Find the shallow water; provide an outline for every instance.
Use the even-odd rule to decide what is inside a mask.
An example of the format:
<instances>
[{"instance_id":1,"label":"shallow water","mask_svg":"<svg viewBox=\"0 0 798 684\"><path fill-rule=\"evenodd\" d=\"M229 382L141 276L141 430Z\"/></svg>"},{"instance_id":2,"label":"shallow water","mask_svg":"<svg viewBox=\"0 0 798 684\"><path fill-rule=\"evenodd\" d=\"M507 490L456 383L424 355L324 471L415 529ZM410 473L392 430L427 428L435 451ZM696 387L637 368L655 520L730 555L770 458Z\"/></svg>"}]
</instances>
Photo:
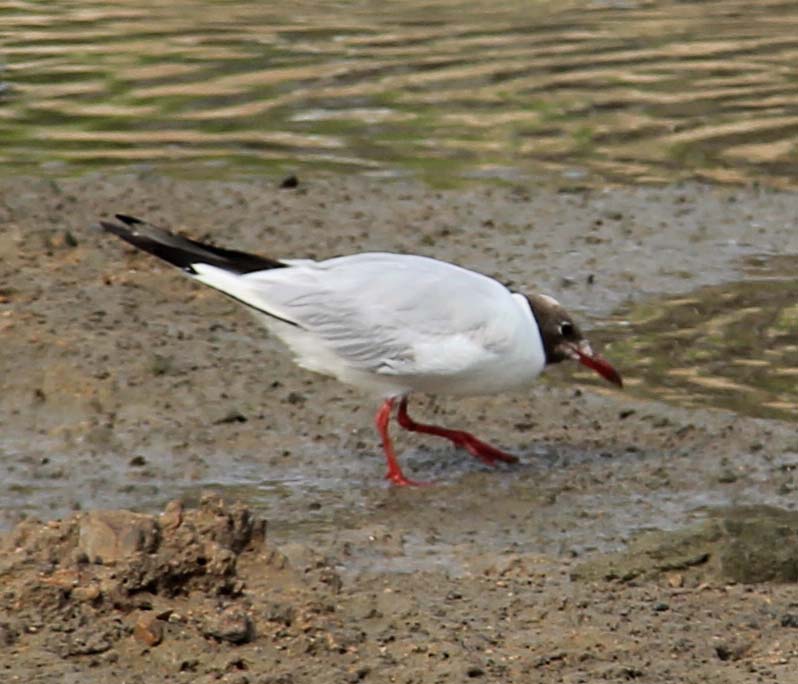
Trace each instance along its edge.
<instances>
[{"instance_id":1,"label":"shallow water","mask_svg":"<svg viewBox=\"0 0 798 684\"><path fill-rule=\"evenodd\" d=\"M489 469L464 453L434 441L427 448L402 450L401 460L408 473L423 473L435 486L416 488L391 488L379 478L384 462L377 446L372 453L324 450L307 444L307 452L287 460L283 466L265 468L259 458L221 452L203 454L203 477L175 476L168 467L173 456L165 449L146 453L141 467L99 453L104 467L96 468L97 454L75 451L67 455L40 439L35 446L4 441L0 462L0 532L24 517L47 519L64 517L74 510L119 508L157 513L174 497L194 506L208 489L230 500L244 501L269 521L269 536L275 544L334 539L343 546L351 542L359 549L347 560L349 573L365 568L399 574L440 568L457 577L467 568L461 552L477 535L484 554L512 548L518 553L581 554L619 549L628 538L645 529L674 529L704 517L706 511L721 506L765 503L790 507L793 501L792 475L798 456L790 450L764 459L754 452L734 464L747 478L732 487L714 479L713 467L687 452L661 453L647 449L611 452L556 442L533 441L519 453L519 465ZM407 531L403 538L381 539L383 532L402 525L409 517L428 519L433 528L447 520L461 519L462 525L448 525L445 537ZM696 477L689 487L672 487L666 473L679 471L689 465ZM790 485L777 489L774 484L781 478Z\"/></svg>"},{"instance_id":2,"label":"shallow water","mask_svg":"<svg viewBox=\"0 0 798 684\"><path fill-rule=\"evenodd\" d=\"M529 179L552 174L579 185L604 180L646 182L694 177L723 182L763 181L794 186L796 175L798 4L784 0L693 2L524 2L404 1L396 3L330 2L265 3L250 1L183 0L169 3L0 0L0 52L6 68L0 74L0 164L8 172L74 173L90 168L151 162L184 173L216 175L255 171L308 173L322 168L379 175L414 175L443 185L469 178Z\"/></svg>"},{"instance_id":3,"label":"shallow water","mask_svg":"<svg viewBox=\"0 0 798 684\"><path fill-rule=\"evenodd\" d=\"M762 255L746 260L744 280L702 288L686 295L639 303L612 316L606 329L598 331L595 336L613 341L606 351L616 358L623 359L627 391L682 406L707 406L727 409L743 415L798 421L798 258L794 255ZM579 375L592 382L587 374Z\"/></svg>"}]
</instances>

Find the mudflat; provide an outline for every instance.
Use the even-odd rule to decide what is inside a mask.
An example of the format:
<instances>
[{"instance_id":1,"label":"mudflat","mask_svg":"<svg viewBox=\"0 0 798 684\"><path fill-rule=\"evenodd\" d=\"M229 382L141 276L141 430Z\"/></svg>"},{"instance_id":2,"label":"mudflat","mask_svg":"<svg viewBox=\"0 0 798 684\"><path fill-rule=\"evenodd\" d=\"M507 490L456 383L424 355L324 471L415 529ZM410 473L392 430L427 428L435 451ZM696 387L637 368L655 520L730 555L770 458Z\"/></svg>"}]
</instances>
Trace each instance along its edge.
<instances>
[{"instance_id":1,"label":"mudflat","mask_svg":"<svg viewBox=\"0 0 798 684\"><path fill-rule=\"evenodd\" d=\"M415 398L417 418L465 428L520 456L516 466L490 469L442 441L398 432L395 439L406 474L440 484L422 488L388 488L372 418L377 402L328 379L307 374L237 305L92 227L99 218L126 212L222 245L282 258L381 250L428 254L485 272L520 290L553 293L590 329L620 306L741 278L745 259L761 254L798 254L795 193L693 185L653 188L476 187L442 191L409 182L319 177L282 190L275 179L214 182L171 178L146 171L60 180L21 178L0 180L0 524L7 531L0 542L0 680L12 682L307 682L584 681L711 682L792 681L798 649L798 549L794 508L798 445L793 422L749 418L727 411L669 405L637 394L635 369L613 355L613 342L636 333L632 325L600 331L605 351L629 381L625 392L585 381L574 369L556 368L526 394L456 400Z\"/></svg>"}]
</instances>

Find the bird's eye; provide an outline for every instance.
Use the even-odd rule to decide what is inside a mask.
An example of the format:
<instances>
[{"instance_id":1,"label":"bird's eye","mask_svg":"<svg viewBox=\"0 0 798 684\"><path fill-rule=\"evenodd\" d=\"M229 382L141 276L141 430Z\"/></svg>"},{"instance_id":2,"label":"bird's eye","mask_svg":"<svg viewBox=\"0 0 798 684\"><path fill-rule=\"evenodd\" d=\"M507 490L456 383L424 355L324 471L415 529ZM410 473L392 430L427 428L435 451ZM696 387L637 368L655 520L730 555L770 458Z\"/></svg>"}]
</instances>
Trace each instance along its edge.
<instances>
[{"instance_id":1,"label":"bird's eye","mask_svg":"<svg viewBox=\"0 0 798 684\"><path fill-rule=\"evenodd\" d=\"M573 337L574 331L574 326L570 321L565 321L560 323L559 330L561 336L565 338Z\"/></svg>"}]
</instances>

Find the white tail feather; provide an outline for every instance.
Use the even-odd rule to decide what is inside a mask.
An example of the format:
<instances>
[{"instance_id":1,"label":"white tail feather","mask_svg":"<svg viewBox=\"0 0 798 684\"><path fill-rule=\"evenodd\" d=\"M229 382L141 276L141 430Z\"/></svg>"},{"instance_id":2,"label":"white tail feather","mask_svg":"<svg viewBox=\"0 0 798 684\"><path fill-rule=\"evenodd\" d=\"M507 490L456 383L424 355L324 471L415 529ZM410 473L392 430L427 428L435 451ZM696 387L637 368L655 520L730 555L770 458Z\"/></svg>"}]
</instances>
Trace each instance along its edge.
<instances>
[{"instance_id":1,"label":"white tail feather","mask_svg":"<svg viewBox=\"0 0 798 684\"><path fill-rule=\"evenodd\" d=\"M263 296L263 283L255 283L246 277L209 264L197 263L191 265L195 273L192 278L219 291L248 306L258 311L289 323L296 324L274 308Z\"/></svg>"}]
</instances>

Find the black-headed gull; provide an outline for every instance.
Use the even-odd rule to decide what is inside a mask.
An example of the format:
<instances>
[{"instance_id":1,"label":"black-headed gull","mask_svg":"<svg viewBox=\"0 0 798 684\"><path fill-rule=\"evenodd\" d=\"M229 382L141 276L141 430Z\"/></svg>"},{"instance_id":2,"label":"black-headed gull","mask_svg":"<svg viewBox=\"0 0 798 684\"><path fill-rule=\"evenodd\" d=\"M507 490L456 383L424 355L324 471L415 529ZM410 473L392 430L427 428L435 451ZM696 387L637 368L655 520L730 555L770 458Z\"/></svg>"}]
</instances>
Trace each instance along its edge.
<instances>
[{"instance_id":1,"label":"black-headed gull","mask_svg":"<svg viewBox=\"0 0 798 684\"><path fill-rule=\"evenodd\" d=\"M515 294L490 277L432 258L388 253L363 253L323 260L278 260L213 246L192 240L125 215L116 215L117 222L101 221L101 226L129 243L182 269L186 274L249 307L262 323L288 345L300 366L372 392L384 400L375 418L389 468L385 477L396 485L419 484L405 477L397 461L388 428L393 407L398 402L397 422L405 429L444 437L488 464L517 461L515 457L481 441L469 433L415 422L407 413L407 398L413 391L439 395L474 395L524 389L549 365L573 358L620 387L621 377L607 361L595 354L569 314L551 296Z\"/></svg>"}]
</instances>

